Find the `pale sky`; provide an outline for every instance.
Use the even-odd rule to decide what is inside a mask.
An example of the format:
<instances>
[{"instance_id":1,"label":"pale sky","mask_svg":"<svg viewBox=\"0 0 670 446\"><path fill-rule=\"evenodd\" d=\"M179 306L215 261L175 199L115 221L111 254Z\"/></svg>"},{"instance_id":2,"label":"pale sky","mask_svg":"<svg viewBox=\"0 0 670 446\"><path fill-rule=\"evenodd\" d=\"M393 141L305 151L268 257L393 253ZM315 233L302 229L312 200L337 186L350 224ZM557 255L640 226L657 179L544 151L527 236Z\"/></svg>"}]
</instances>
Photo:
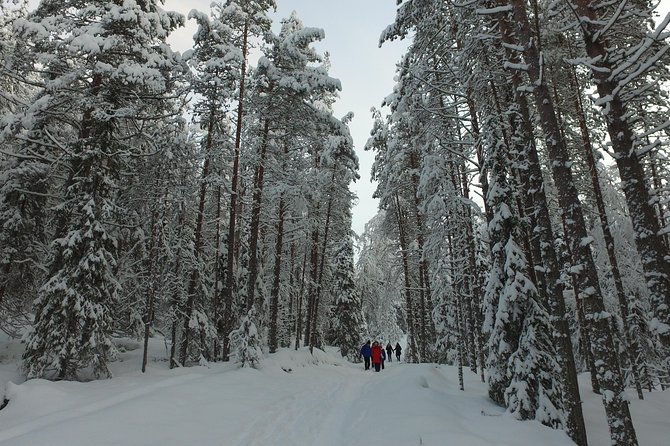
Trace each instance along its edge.
<instances>
[{"instance_id":1,"label":"pale sky","mask_svg":"<svg viewBox=\"0 0 670 446\"><path fill-rule=\"evenodd\" d=\"M372 127L371 106L379 107L384 98L392 92L394 84L395 66L407 46L404 42L387 42L380 49L378 43L381 32L395 20L396 0L277 0L278 10L273 16L275 20L274 31L278 32L281 19L289 16L295 10L305 26L325 29L325 39L316 46L320 53L329 51L331 63L330 75L342 81L342 89L339 99L334 106L336 116L340 118L350 111L355 115L350 127L360 165L359 174L361 178L351 187L360 199L353 210L353 230L360 235L363 231L365 223L376 214L377 200L371 199L376 186L370 182L370 173L374 155L363 150ZM207 13L212 0L166 0L164 9L177 11L186 15L193 8ZM183 51L191 47L195 25L191 20L186 29L179 30L170 40L176 50Z\"/></svg>"}]
</instances>

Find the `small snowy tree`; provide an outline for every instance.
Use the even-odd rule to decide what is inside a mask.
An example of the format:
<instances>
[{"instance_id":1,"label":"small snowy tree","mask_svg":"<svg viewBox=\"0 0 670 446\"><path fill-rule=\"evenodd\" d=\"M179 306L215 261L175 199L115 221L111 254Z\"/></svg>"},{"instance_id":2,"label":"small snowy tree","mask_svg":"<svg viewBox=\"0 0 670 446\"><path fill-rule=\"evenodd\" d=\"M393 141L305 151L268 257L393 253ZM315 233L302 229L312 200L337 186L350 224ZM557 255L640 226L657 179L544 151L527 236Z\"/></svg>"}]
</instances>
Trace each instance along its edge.
<instances>
[{"instance_id":1,"label":"small snowy tree","mask_svg":"<svg viewBox=\"0 0 670 446\"><path fill-rule=\"evenodd\" d=\"M262 356L261 343L256 325L253 321L256 316L255 308L252 307L247 316L243 317L239 328L230 333L231 360L243 367L249 367L258 368L260 364Z\"/></svg>"},{"instance_id":2,"label":"small snowy tree","mask_svg":"<svg viewBox=\"0 0 670 446\"><path fill-rule=\"evenodd\" d=\"M560 382L553 375L560 367L551 335L553 329L549 320L549 314L541 306L535 298L531 297L527 303L526 313L518 348L509 359L509 363L512 374L511 382L505 392L505 399L508 411L521 420L533 419L553 428L560 428L565 425L565 412L563 406L563 394Z\"/></svg>"}]
</instances>

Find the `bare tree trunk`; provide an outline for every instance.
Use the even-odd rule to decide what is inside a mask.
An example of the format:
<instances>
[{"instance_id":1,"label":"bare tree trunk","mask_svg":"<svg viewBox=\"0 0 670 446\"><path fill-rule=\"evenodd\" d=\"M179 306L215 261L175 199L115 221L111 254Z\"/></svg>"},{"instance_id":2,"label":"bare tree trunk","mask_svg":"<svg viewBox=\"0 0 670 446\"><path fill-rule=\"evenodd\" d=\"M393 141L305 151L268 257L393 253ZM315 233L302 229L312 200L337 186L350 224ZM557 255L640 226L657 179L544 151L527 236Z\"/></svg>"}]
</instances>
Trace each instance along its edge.
<instances>
[{"instance_id":1,"label":"bare tree trunk","mask_svg":"<svg viewBox=\"0 0 670 446\"><path fill-rule=\"evenodd\" d=\"M464 288L464 280L459 283L456 280L456 262L453 243L453 237L449 234L447 237L447 243L450 260L449 267L451 276L454 281L454 292L456 312L456 333L457 337L456 342L457 352L459 389L464 392L464 378L463 373L465 340L466 336L464 332L466 331L465 317L462 310L463 300L467 300L468 296L464 296L463 290ZM465 274L460 277L465 277Z\"/></svg>"},{"instance_id":2,"label":"bare tree trunk","mask_svg":"<svg viewBox=\"0 0 670 446\"><path fill-rule=\"evenodd\" d=\"M288 306L287 317L285 323L285 328L287 335L284 347L289 347L293 328L296 321L294 311L297 306L296 294L294 291L296 284L298 281L298 269L295 265L296 257L296 248L295 243L291 243L290 250L289 270L288 299Z\"/></svg>"},{"instance_id":3,"label":"bare tree trunk","mask_svg":"<svg viewBox=\"0 0 670 446\"><path fill-rule=\"evenodd\" d=\"M465 330L467 349L469 356L468 360L470 368L473 373L477 373L477 352L481 347L478 343L480 327L478 326L473 309L473 301L480 292L477 287L475 279L476 273L475 240L471 208L466 205L464 209L464 215L467 220L465 228L465 247L468 265L468 274L464 285L465 295L464 303L465 307L464 312ZM460 169L461 192L467 203L470 201L469 188L465 166L461 164L458 168Z\"/></svg>"},{"instance_id":4,"label":"bare tree trunk","mask_svg":"<svg viewBox=\"0 0 670 446\"><path fill-rule=\"evenodd\" d=\"M278 315L280 291L281 266L282 258L284 230L284 222L285 208L284 195L282 191L279 202L278 211L278 218L276 234L275 253L275 264L273 270L273 283L271 293L271 301L269 331L269 347L270 353L276 352L278 345ZM282 166L285 171L286 165L286 160L288 156L288 147L285 143L283 153ZM292 268L294 257L294 246L292 243L291 250L291 266ZM265 139L269 131L268 122L266 121L264 132ZM289 305L289 314L292 311ZM292 283L288 285L292 289ZM291 280L293 276L291 269Z\"/></svg>"},{"instance_id":5,"label":"bare tree trunk","mask_svg":"<svg viewBox=\"0 0 670 446\"><path fill-rule=\"evenodd\" d=\"M177 358L177 340L179 328L178 329L180 318L184 316L182 315L180 298L176 289L171 301L171 308L173 312L172 317L170 359L170 370L176 366L181 366ZM181 198L182 201L179 205L177 228L177 234L176 239L180 241L174 256L175 260L174 277L179 279L182 275L182 240L183 230L185 223L185 214L184 203L186 199L183 194ZM181 183L185 183L185 178L183 178Z\"/></svg>"}]
</instances>

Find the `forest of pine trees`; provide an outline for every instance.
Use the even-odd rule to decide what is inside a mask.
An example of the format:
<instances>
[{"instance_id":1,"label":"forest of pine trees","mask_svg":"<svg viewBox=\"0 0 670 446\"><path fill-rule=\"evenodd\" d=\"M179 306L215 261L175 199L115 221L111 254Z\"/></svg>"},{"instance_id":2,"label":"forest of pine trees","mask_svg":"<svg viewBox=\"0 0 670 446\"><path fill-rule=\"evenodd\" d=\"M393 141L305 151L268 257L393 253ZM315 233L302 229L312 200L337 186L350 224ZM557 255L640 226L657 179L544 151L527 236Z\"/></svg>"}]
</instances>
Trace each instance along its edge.
<instances>
[{"instance_id":1,"label":"forest of pine trees","mask_svg":"<svg viewBox=\"0 0 670 446\"><path fill-rule=\"evenodd\" d=\"M181 54L172 50L167 39L188 17L163 10L161 1L43 1L32 11L26 2L2 1L0 48L2 54L0 106L2 122L0 196L1 233L0 320L2 330L15 335L27 329L23 368L27 378L76 379L85 370L104 378L115 355L114 339L122 335L143 339L145 351L150 337L162 334L169 342L171 367L228 359L255 366L259 350L302 345L321 346L327 337L353 358L365 327L354 280L351 182L358 178L358 164L348 126L350 116L334 117L332 106L342 86L329 73L329 60L312 47L325 36L321 29L305 27L295 14L282 20L277 34L271 33L273 0L231 0L212 4L211 12L192 11L188 18L198 23L191 50Z\"/></svg>"},{"instance_id":2,"label":"forest of pine trees","mask_svg":"<svg viewBox=\"0 0 670 446\"><path fill-rule=\"evenodd\" d=\"M406 361L457 365L462 389L464 368L487 382L490 398L521 420L532 419L566 431L578 446L587 445L577 374L590 373L592 391L602 396L613 445L637 445L627 399L670 387L670 162L670 15L660 16L656 1L398 0L397 20L381 33L380 43L407 38L410 47L397 66L395 89L372 113L373 125L365 148L375 156L372 173L380 209L359 238L351 230L355 196L348 187L359 178L358 160L349 130L351 115L333 115L341 83L329 75L330 59L313 48L324 36L323 30L304 26L295 12L273 27L274 0L227 0L213 3L210 11L191 11L188 17L164 10L162 0L42 0L34 11L27 0L0 1L0 330L25 339L23 370L27 378L76 379L84 372L107 378L119 336L142 339L146 353L149 337L164 336L172 368L228 359L250 367L280 348L335 346L353 362L364 339L407 340ZM172 50L167 40L187 19L198 23L190 50L182 54Z\"/></svg>"}]
</instances>

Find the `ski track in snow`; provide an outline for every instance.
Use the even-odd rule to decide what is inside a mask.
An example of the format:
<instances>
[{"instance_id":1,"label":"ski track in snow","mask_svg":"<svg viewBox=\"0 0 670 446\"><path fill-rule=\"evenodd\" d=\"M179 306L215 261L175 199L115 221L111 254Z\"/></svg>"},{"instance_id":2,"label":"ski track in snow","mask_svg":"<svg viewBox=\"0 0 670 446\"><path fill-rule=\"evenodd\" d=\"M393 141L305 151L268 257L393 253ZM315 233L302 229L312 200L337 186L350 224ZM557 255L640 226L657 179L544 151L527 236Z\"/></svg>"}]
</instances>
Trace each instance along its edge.
<instances>
[{"instance_id":1,"label":"ski track in snow","mask_svg":"<svg viewBox=\"0 0 670 446\"><path fill-rule=\"evenodd\" d=\"M0 443L6 442L34 431L46 428L50 426L64 423L68 421L98 412L116 405L123 404L135 399L139 399L150 394L154 393L160 389L174 386L188 382L203 377L198 374L188 374L169 378L146 386L140 389L129 390L112 397L106 398L100 401L83 405L66 412L64 411L52 413L32 421L26 422L0 432Z\"/></svg>"},{"instance_id":2,"label":"ski track in snow","mask_svg":"<svg viewBox=\"0 0 670 446\"><path fill-rule=\"evenodd\" d=\"M485 386L476 374L465 371L465 393L458 389L457 368L432 364L387 363L383 372L364 371L362 364L352 364L324 352L294 351L286 349L264 359L261 370L235 368L233 364L223 363L168 371L162 364L156 364L144 375L138 373L129 362L114 365L126 368L113 379L83 383L36 380L8 387L9 405L0 412L0 446L356 446L456 446L567 446L573 444L564 432L551 430L535 422L518 422L488 399ZM667 446L667 400L664 394L652 394L645 402L653 416L640 417L652 426L640 443L649 446ZM595 437L588 442L594 446L610 444L599 399L585 393L590 424L600 426L590 431Z\"/></svg>"},{"instance_id":3,"label":"ski track in snow","mask_svg":"<svg viewBox=\"0 0 670 446\"><path fill-rule=\"evenodd\" d=\"M254 421L248 428L236 444L237 446L260 445L306 445L335 446L344 444L342 437L347 428L342 421L351 412L351 403L370 379L362 379L358 370L342 367L325 366L322 378L317 386L311 386L292 395L287 395L274 403L269 411L264 413L262 418Z\"/></svg>"}]
</instances>

